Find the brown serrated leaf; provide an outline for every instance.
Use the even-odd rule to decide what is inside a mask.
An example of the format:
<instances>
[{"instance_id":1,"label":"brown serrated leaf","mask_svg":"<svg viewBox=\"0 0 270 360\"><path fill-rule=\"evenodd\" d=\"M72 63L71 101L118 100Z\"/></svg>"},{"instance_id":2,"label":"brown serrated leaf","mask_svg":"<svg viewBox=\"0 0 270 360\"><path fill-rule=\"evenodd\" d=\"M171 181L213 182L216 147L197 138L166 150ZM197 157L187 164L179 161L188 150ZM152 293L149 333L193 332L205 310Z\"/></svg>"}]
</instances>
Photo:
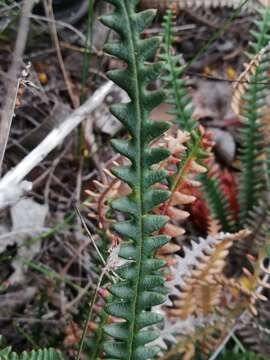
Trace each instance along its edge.
<instances>
[{"instance_id":1,"label":"brown serrated leaf","mask_svg":"<svg viewBox=\"0 0 270 360\"><path fill-rule=\"evenodd\" d=\"M231 106L236 115L240 116L241 112L241 110L243 107L243 96L247 90L250 82L251 78L255 75L257 67L258 67L266 51L269 51L269 45L267 45L257 54L254 57L249 63L245 65L247 67L246 68L241 74L238 78L234 86L233 91ZM266 2L266 1L270 3L270 0L260 0Z\"/></svg>"}]
</instances>

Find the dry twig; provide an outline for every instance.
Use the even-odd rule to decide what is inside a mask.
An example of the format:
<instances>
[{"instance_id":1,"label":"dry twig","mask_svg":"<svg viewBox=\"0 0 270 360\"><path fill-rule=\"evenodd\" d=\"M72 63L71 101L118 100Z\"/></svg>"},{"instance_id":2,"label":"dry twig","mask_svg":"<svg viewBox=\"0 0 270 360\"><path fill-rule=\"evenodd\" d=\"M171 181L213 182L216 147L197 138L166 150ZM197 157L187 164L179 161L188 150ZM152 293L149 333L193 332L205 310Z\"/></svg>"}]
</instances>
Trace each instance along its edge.
<instances>
[{"instance_id":1,"label":"dry twig","mask_svg":"<svg viewBox=\"0 0 270 360\"><path fill-rule=\"evenodd\" d=\"M2 111L0 125L0 175L1 173L2 165L11 127L17 96L18 89L20 84L20 80L19 76L21 68L23 56L28 34L30 18L31 11L35 0L24 0L22 7L22 12L14 51L12 63L7 76L8 79L5 83L6 92L6 96Z\"/></svg>"},{"instance_id":2,"label":"dry twig","mask_svg":"<svg viewBox=\"0 0 270 360\"><path fill-rule=\"evenodd\" d=\"M73 108L77 108L79 105L79 98L75 96L75 95L72 88L72 84L70 79L66 71L64 61L62 55L58 37L56 25L54 15L53 13L52 0L45 0L44 5L47 17L53 21L49 22L49 26L53 42L55 47L58 60L59 64L64 80L65 81L68 93L73 106Z\"/></svg>"},{"instance_id":3,"label":"dry twig","mask_svg":"<svg viewBox=\"0 0 270 360\"><path fill-rule=\"evenodd\" d=\"M54 149L88 116L101 104L112 88L113 84L112 82L107 82L102 86L82 105L77 109L62 123L51 131L41 143L30 153L13 169L8 172L0 181L0 209L17 200L22 196L25 191L30 191L31 187L29 182L22 181L28 173L34 168Z\"/></svg>"}]
</instances>

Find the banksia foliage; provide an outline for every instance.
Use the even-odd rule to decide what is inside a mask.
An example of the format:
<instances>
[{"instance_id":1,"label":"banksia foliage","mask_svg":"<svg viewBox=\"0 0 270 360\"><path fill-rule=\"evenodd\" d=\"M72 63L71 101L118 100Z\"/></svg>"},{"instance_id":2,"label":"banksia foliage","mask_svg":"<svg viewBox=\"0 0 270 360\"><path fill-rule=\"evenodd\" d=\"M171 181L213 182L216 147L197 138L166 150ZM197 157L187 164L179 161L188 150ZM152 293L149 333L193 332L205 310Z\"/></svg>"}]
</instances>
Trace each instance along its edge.
<instances>
[{"instance_id":1,"label":"banksia foliage","mask_svg":"<svg viewBox=\"0 0 270 360\"><path fill-rule=\"evenodd\" d=\"M206 168L201 165L196 161L198 156L197 152L202 151L205 146L205 151L207 150L208 142L204 145L205 135L202 131L197 137L193 136L193 140L195 140L197 144L191 143L191 137L189 133L178 130L176 138L169 134L165 139L167 146L171 153L170 157L165 161L162 164L168 171L170 175L170 185L171 194L168 200L157 210L163 214L169 216L170 220L165 226L162 232L173 237L182 236L185 232L185 227L180 225L189 215L185 208L188 205L192 204L196 199L195 195L199 186L202 185L196 179L197 175L206 171ZM193 151L189 151L191 146Z\"/></svg>"},{"instance_id":2,"label":"banksia foliage","mask_svg":"<svg viewBox=\"0 0 270 360\"><path fill-rule=\"evenodd\" d=\"M86 194L89 196L90 200L85 202L85 206L89 207L90 210L89 217L94 219L98 218L99 222L99 227L101 230L109 232L113 219L108 218L108 213L110 210L110 201L116 197L122 196L127 194L131 191L128 186L118 179L109 171L105 168L103 176L103 182L98 181L94 180L95 190L86 190Z\"/></svg>"},{"instance_id":3,"label":"banksia foliage","mask_svg":"<svg viewBox=\"0 0 270 360\"><path fill-rule=\"evenodd\" d=\"M223 320L220 316L220 319L216 319L216 321L211 327L211 324L205 326L205 328L201 330L198 329L198 339L200 343L200 350L204 356L205 359L209 358L209 357L222 343L224 341L233 322L228 320L224 323L224 317Z\"/></svg>"},{"instance_id":4,"label":"banksia foliage","mask_svg":"<svg viewBox=\"0 0 270 360\"><path fill-rule=\"evenodd\" d=\"M267 79L267 74L270 56L269 47L267 46L270 39L270 7L259 8L259 19L256 24L258 30L253 31L252 34L254 39L251 43L251 52L250 56L253 58L252 63L248 67L244 77L249 79L249 83L246 90L242 96L242 104L240 115L242 126L240 130L241 139L240 160L241 171L239 185L240 227L246 223L249 211L255 206L265 184L262 174L262 158L264 148L263 143L262 124L263 112L265 104L265 94ZM238 86L236 92L243 91ZM239 94L233 98L239 98Z\"/></svg>"},{"instance_id":5,"label":"banksia foliage","mask_svg":"<svg viewBox=\"0 0 270 360\"><path fill-rule=\"evenodd\" d=\"M238 352L238 354L231 352L227 352L227 353L222 355L220 358L220 360L265 360L267 359L263 357L251 352L247 352L239 354Z\"/></svg>"},{"instance_id":6,"label":"banksia foliage","mask_svg":"<svg viewBox=\"0 0 270 360\"><path fill-rule=\"evenodd\" d=\"M255 23L257 30L252 31L253 39L250 54L251 61L235 86L232 104L235 112L241 118L239 187L233 173L215 163L211 136L193 116L191 102L184 76L185 66L174 52L173 23L179 8L194 6L207 8L221 6L237 8L243 0L174 0L170 1L104 0L114 8L113 13L103 16L101 21L117 34L119 40L107 44L103 50L117 60L113 63L123 67L108 72L108 77L128 95L130 102L112 105L111 112L122 124L127 135L122 139L113 140L112 144L116 152L117 163L103 171L102 182L94 181L94 186L88 191L90 214L99 227L102 243L101 252L96 248L104 266L101 272L87 319L94 315L85 326L79 346L82 351L87 330L92 330L94 334L87 359L96 359L100 357L111 360L149 360L168 350L163 359L177 358L181 354L183 360L194 359L197 351L206 356L218 349L222 342L245 321L248 327L240 332L258 350L269 333L270 311L268 307L270 267L266 249L269 242L270 200L265 190L270 190L270 143L266 136L265 92L270 56L270 0L261 0L267 7L258 10L260 19ZM160 45L160 38L148 38L142 33L155 17L155 10L136 12L136 7L145 3L157 6L174 5L164 16L164 35L157 63L150 63ZM29 360L56 360L61 355L53 350L40 350L18 355L8 348L0 350L0 359ZM167 122L150 119L150 112L163 102L170 104L173 126ZM65 346L79 343L80 327L72 323L66 330ZM149 90L160 74L165 91ZM110 254L106 262L103 257L105 239L109 241ZM196 235L203 228L205 239ZM256 329L263 336L256 340ZM186 221L190 214L194 216L188 221L188 232Z\"/></svg>"},{"instance_id":7,"label":"banksia foliage","mask_svg":"<svg viewBox=\"0 0 270 360\"><path fill-rule=\"evenodd\" d=\"M243 2L240 0L141 0L142 6L158 8L165 9L173 5L176 9L180 9L199 8L209 9L210 8L219 8L223 7L236 8L240 6ZM248 4L248 8L251 9L255 7L256 1L250 0ZM259 0L262 2L268 0Z\"/></svg>"},{"instance_id":8,"label":"banksia foliage","mask_svg":"<svg viewBox=\"0 0 270 360\"><path fill-rule=\"evenodd\" d=\"M239 241L247 236L248 231L244 230L234 234L219 234L215 236L208 236L207 239L200 239L198 243L192 241L191 248L184 248L185 257L179 257L177 265L172 266L173 281L169 283L171 291L176 297L173 303L175 305L169 311L169 315L179 317L183 320L188 318L191 315L202 316L206 316L214 312L217 305L221 305L222 286L217 277L222 277L230 247L233 245L234 241Z\"/></svg>"},{"instance_id":9,"label":"banksia foliage","mask_svg":"<svg viewBox=\"0 0 270 360\"><path fill-rule=\"evenodd\" d=\"M40 349L36 351L26 352L21 353L23 354L18 354L12 351L11 347L8 347L1 350L0 351L0 359L3 360L60 360L64 358L55 350L53 349ZM1 338L0 336L0 340L1 342Z\"/></svg>"},{"instance_id":10,"label":"banksia foliage","mask_svg":"<svg viewBox=\"0 0 270 360\"><path fill-rule=\"evenodd\" d=\"M264 78L269 50L265 43L268 38L266 27L258 21L259 33L254 33L255 41L252 45L253 53L252 62L241 77L241 84L235 90L234 106L241 118L242 124L241 175L240 179L239 204L233 175L214 164L212 152L213 143L210 136L192 115L191 101L182 75L184 68L173 50L172 23L174 19L173 9L167 11L164 22L165 32L159 58L163 64L162 78L165 85L167 98L159 91L149 91L148 86L157 76L161 68L160 64L144 64L154 55L159 43L157 38L142 40L139 35L154 16L154 11L134 12L138 1L118 0L106 0L115 7L114 13L103 17L103 22L118 33L121 41L106 45L105 51L125 63L124 69L109 71L108 77L128 93L130 103L113 105L112 112L122 123L129 134L125 140L113 140L112 144L120 155L119 164L107 171L103 183L96 182L98 192L90 191L92 216L99 219L99 228L108 234L111 240L120 241L121 264L115 271L119 277L109 288L110 294L107 298L100 327L105 332L99 339L106 338L103 347L107 359L154 359L160 350L157 344L164 349L170 344L175 344L167 354L184 354L185 359L193 358L198 343L202 353L208 354L216 349L235 324L235 320L245 311L250 317L256 314L257 303L266 299L264 295L268 287L265 275L269 269L264 267L258 252L266 239L263 228L268 221L268 205L265 211L265 219L256 224L255 214L265 210L255 205L259 203L251 192L262 195L268 179L256 176L257 167L263 175L262 156L265 147L262 129L262 110L264 106ZM209 235L204 239L190 240L190 233L179 239L186 231L185 222L196 199L202 193L207 201L209 218ZM162 101L167 101L171 106L170 112L174 117L174 125L171 130L166 122L149 120L149 112ZM236 227L243 229L243 225L252 223L254 219L253 234L244 229L237 233L232 233ZM234 259L234 253L243 246L241 267ZM247 261L247 244L252 244L254 262ZM270 155L264 165L270 175ZM266 25L268 20L264 9L261 13ZM158 309L157 314L150 311L156 304ZM166 291L164 285L165 273L168 281ZM238 214L240 205L242 210L240 223ZM165 314L163 326L158 323ZM167 267L163 274L161 269L166 263ZM251 174L253 181L245 179ZM255 242L259 245L257 249L253 246ZM114 322L109 323L106 316ZM171 296L167 297L167 289Z\"/></svg>"},{"instance_id":11,"label":"banksia foliage","mask_svg":"<svg viewBox=\"0 0 270 360\"><path fill-rule=\"evenodd\" d=\"M259 254L256 259L249 255L249 259L252 270L246 269L248 268L243 268L244 273L242 277L242 282L250 292L251 294L250 300L249 307L252 313L256 316L258 312L256 308L256 301L266 301L268 300L266 296L262 294L263 290L270 289L269 278L270 272L269 263L269 259L264 255L265 251L261 250Z\"/></svg>"},{"instance_id":12,"label":"banksia foliage","mask_svg":"<svg viewBox=\"0 0 270 360\"><path fill-rule=\"evenodd\" d=\"M242 107L244 103L243 99L243 95L247 92L249 88L249 84L252 80L252 79L256 74L256 70L257 68L260 64L263 59L263 57L268 50L269 50L269 46L268 45L264 47L251 59L250 63L246 64L245 66L246 68L238 78L233 90L232 103L231 103L233 111L239 116L241 116L241 113Z\"/></svg>"},{"instance_id":13,"label":"banksia foliage","mask_svg":"<svg viewBox=\"0 0 270 360\"><path fill-rule=\"evenodd\" d=\"M186 167L185 160L188 165L190 159L195 160L199 162L210 156L210 151L213 145L210 140L209 135L205 134L202 127L199 127L199 123L193 117L190 97L187 91L185 80L182 77L186 66L180 64L180 57L173 54L173 33L172 29L173 17L173 9L168 9L164 17L164 37L161 55L160 56L164 62L166 71L163 79L168 88L166 101L171 105L170 114L174 116L174 122L182 129L190 132L190 140L187 147L186 157L179 164L179 174L181 174ZM203 185L206 200L207 200L211 214L211 218L220 221L223 231L232 231L232 225L229 216L229 204L226 197L223 194L220 189L219 177L212 171L207 174L203 174L199 178ZM199 173L207 173L207 169L204 165ZM204 142L207 138L207 144Z\"/></svg>"},{"instance_id":14,"label":"banksia foliage","mask_svg":"<svg viewBox=\"0 0 270 360\"><path fill-rule=\"evenodd\" d=\"M126 221L116 223L113 228L122 239L120 254L127 262L116 270L121 279L109 288L114 300L109 302L105 308L107 313L122 320L119 322L106 326L104 331L115 340L105 342L104 349L108 359L147 359L155 357L160 349L145 345L157 338L159 333L144 328L161 321L161 315L151 312L151 306L160 304L165 301L163 278L160 273L160 269L165 262L154 258L154 252L169 240L168 236L155 234L166 224L168 218L164 216L151 214L151 210L169 198L169 192L152 186L165 180L168 173L164 170L153 169L153 165L160 162L169 156L168 150L155 147L151 147L151 143L169 128L167 123L160 121L150 121L148 117L151 110L163 101L163 93L159 91L151 91L147 90L149 83L157 78L160 70L160 64L145 65L145 61L152 56L159 45L159 38L140 40L140 34L146 26L150 24L155 15L155 11L150 10L139 13L134 12L138 0L106 0L115 7L114 13L102 17L102 22L113 30L117 32L120 38L120 42L107 44L104 48L106 52L118 58L126 63L126 68L108 72L108 77L127 92L131 102L112 106L111 111L130 133L130 140L113 140L113 146L118 152L130 160L130 165L120 166L111 169L114 175L128 185L132 191L128 196L113 200L111 206L114 210L122 212L127 217Z\"/></svg>"},{"instance_id":15,"label":"banksia foliage","mask_svg":"<svg viewBox=\"0 0 270 360\"><path fill-rule=\"evenodd\" d=\"M230 205L227 198L222 190L221 182L219 177L220 173L219 168L213 158L208 159L207 164L208 172L201 175L199 179L201 180L202 184L203 196L206 200L211 214L210 217L215 220L219 222L222 230L226 232L230 232L233 231L233 224L230 212Z\"/></svg>"},{"instance_id":16,"label":"banksia foliage","mask_svg":"<svg viewBox=\"0 0 270 360\"><path fill-rule=\"evenodd\" d=\"M197 126L197 121L193 119L192 114L191 102L187 92L184 79L181 78L183 74L184 66L180 64L180 59L179 55L173 55L173 41L174 41L172 28L172 24L174 16L174 13L172 9L168 9L165 15L163 24L164 28L164 36L161 54L160 55L161 60L164 62L165 74L162 78L165 82L167 86L167 98L166 100L171 106L169 113L174 116L174 122L179 126L181 130L189 131L189 132Z\"/></svg>"},{"instance_id":17,"label":"banksia foliage","mask_svg":"<svg viewBox=\"0 0 270 360\"><path fill-rule=\"evenodd\" d=\"M265 193L265 200L260 199L258 203L249 214L249 217L247 223L248 227L252 232L249 238L249 241L245 243L246 249L245 254L249 248L255 251L262 247L264 247L267 242L268 238L267 229L270 223L270 216L269 201Z\"/></svg>"},{"instance_id":18,"label":"banksia foliage","mask_svg":"<svg viewBox=\"0 0 270 360\"><path fill-rule=\"evenodd\" d=\"M248 322L244 324L239 331L239 334L242 341L249 346L249 349L256 352L261 354L267 358L269 358L270 350L269 336L270 334L269 327L270 315L270 305L269 301L267 302L261 302L257 305L258 313L257 317L252 317Z\"/></svg>"}]
</instances>

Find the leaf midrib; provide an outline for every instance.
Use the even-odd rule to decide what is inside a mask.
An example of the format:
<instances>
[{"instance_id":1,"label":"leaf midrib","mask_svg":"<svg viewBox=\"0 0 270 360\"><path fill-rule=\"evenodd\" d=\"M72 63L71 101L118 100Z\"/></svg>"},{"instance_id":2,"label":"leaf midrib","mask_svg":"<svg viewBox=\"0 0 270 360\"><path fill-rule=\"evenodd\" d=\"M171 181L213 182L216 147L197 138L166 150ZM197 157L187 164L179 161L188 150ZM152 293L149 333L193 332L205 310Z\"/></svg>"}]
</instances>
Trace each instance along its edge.
<instances>
[{"instance_id":1,"label":"leaf midrib","mask_svg":"<svg viewBox=\"0 0 270 360\"><path fill-rule=\"evenodd\" d=\"M143 187L142 170L144 162L143 159L143 152L141 148L142 140L142 124L143 118L141 108L141 97L138 74L139 74L138 69L137 53L130 19L130 15L128 11L127 0L123 0L123 6L128 26L128 36L131 49L132 59L132 65L134 73L134 78L135 96L132 100L135 102L137 123L136 136L136 154L137 152L136 163L137 167L136 169L139 185L136 196L138 203L138 207L139 239L136 245L139 254L136 265L138 270L139 275L135 283L135 287L134 300L132 304L132 314L128 342L128 349L127 360L131 360L133 357L135 332L139 290L140 279L142 268L143 246L143 207L142 208L143 200Z\"/></svg>"}]
</instances>

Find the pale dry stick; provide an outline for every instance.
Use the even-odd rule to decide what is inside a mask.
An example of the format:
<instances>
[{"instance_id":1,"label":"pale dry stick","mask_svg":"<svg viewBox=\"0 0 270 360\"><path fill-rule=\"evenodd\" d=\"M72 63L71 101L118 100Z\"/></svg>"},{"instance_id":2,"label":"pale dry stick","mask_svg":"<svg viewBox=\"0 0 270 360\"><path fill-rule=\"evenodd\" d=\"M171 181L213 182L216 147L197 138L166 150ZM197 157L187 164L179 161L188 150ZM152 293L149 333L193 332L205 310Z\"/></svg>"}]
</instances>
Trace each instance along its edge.
<instances>
[{"instance_id":1,"label":"pale dry stick","mask_svg":"<svg viewBox=\"0 0 270 360\"><path fill-rule=\"evenodd\" d=\"M51 169L46 167L44 163L40 164L40 167L43 171L41 175L33 181L32 191L37 185L40 182L49 175L51 175ZM68 189L67 185L62 182L56 175L52 174L52 180L58 185L70 196L74 195L72 191ZM11 142L19 148L25 154L23 155L28 155L28 152L24 146L22 145L17 141L11 138L10 137ZM68 151L68 145L66 145L67 149L64 150L67 151ZM62 155L61 153L58 157L60 156L60 159ZM44 196L45 198L46 200L46 196ZM29 192L31 190L30 188Z\"/></svg>"},{"instance_id":2,"label":"pale dry stick","mask_svg":"<svg viewBox=\"0 0 270 360\"><path fill-rule=\"evenodd\" d=\"M44 0L44 5L47 17L53 21L49 23L49 26L53 42L55 47L58 60L59 64L64 80L65 81L68 93L73 106L73 108L77 108L79 105L79 98L77 98L73 92L71 81L67 73L62 55L58 37L57 30L55 22L54 14L53 13L52 0Z\"/></svg>"},{"instance_id":3,"label":"pale dry stick","mask_svg":"<svg viewBox=\"0 0 270 360\"><path fill-rule=\"evenodd\" d=\"M0 181L0 209L19 199L23 195L25 191L31 191L31 183L22 180L29 174L29 172L34 168L54 149L63 142L63 141L71 132L95 110L100 106L113 87L113 83L109 81L97 89L94 93L88 100L77 109L64 121L57 127L53 129L39 145L31 152L13 169L8 172Z\"/></svg>"},{"instance_id":4,"label":"pale dry stick","mask_svg":"<svg viewBox=\"0 0 270 360\"><path fill-rule=\"evenodd\" d=\"M16 103L17 95L20 83L19 73L20 74L22 59L25 48L28 35L30 19L29 17L31 13L34 2L34 0L24 0L22 7L22 10L20 22L18 29L18 32L11 66L8 72L8 76L9 80L5 82L5 91L6 95L2 111L0 125L0 176L5 152L8 140Z\"/></svg>"}]
</instances>

